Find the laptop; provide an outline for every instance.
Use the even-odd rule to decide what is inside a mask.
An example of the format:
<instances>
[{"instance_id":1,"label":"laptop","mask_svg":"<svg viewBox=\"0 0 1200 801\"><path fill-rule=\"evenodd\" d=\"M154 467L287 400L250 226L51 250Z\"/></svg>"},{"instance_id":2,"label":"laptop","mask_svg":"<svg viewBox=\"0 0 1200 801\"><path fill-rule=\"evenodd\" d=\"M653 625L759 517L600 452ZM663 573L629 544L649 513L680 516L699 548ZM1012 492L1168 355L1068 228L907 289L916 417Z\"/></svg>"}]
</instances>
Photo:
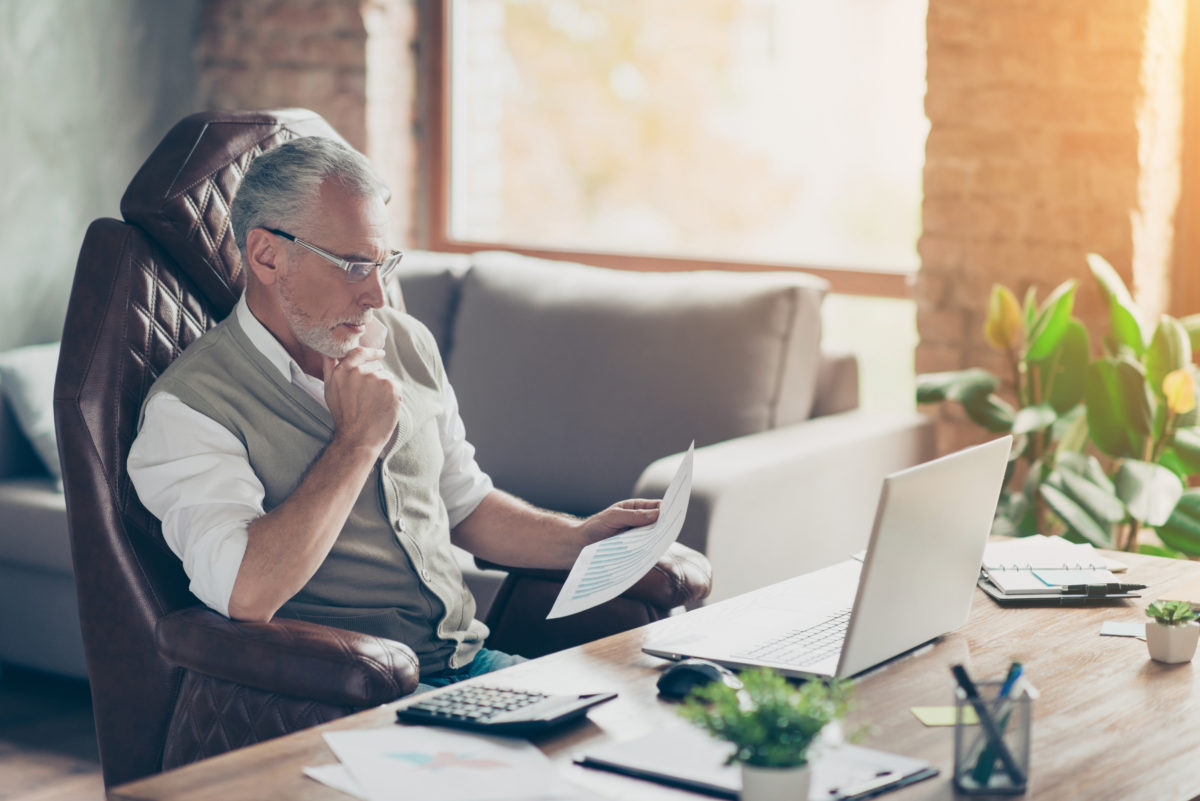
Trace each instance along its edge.
<instances>
[{"instance_id":1,"label":"laptop","mask_svg":"<svg viewBox=\"0 0 1200 801\"><path fill-rule=\"evenodd\" d=\"M853 559L665 621L651 631L643 652L667 659L702 658L736 669L766 665L792 677L852 677L960 627L968 618L985 547L998 502L1013 437L1007 436L886 476L864 560Z\"/></svg>"}]
</instances>

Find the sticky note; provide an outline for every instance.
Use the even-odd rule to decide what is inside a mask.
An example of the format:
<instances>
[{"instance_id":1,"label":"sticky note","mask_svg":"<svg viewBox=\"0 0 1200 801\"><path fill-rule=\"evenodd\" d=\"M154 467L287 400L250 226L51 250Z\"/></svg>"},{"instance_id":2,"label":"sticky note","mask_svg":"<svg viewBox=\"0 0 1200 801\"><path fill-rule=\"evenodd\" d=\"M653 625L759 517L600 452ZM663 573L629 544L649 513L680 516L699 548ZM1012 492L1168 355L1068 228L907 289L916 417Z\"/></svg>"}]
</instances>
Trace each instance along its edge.
<instances>
[{"instance_id":1,"label":"sticky note","mask_svg":"<svg viewBox=\"0 0 1200 801\"><path fill-rule=\"evenodd\" d=\"M932 727L939 726L953 726L955 722L955 706L913 706L910 711L926 726ZM964 712L964 723L974 725L979 721L973 709L967 708Z\"/></svg>"},{"instance_id":2,"label":"sticky note","mask_svg":"<svg viewBox=\"0 0 1200 801\"><path fill-rule=\"evenodd\" d=\"M1109 636L1143 638L1145 635L1145 624L1140 622L1136 623L1127 622L1105 621L1102 625L1100 633L1101 636Z\"/></svg>"}]
</instances>

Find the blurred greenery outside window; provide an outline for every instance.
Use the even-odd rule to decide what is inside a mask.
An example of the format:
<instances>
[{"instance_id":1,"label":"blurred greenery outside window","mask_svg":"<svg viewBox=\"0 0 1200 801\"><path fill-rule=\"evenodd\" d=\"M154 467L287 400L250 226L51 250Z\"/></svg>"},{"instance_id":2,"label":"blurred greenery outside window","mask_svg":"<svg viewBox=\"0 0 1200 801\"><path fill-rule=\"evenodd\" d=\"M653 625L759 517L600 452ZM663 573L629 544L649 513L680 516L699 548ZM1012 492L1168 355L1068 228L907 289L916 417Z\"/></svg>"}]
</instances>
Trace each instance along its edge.
<instances>
[{"instance_id":1,"label":"blurred greenery outside window","mask_svg":"<svg viewBox=\"0 0 1200 801\"><path fill-rule=\"evenodd\" d=\"M449 175L446 232L451 241L549 249L911 274L918 268L922 167L928 122L924 115L926 0L590 0L452 0L450 6ZM917 339L912 300L835 293L824 303L825 347L854 351L860 360L864 409L913 407L913 356Z\"/></svg>"}]
</instances>

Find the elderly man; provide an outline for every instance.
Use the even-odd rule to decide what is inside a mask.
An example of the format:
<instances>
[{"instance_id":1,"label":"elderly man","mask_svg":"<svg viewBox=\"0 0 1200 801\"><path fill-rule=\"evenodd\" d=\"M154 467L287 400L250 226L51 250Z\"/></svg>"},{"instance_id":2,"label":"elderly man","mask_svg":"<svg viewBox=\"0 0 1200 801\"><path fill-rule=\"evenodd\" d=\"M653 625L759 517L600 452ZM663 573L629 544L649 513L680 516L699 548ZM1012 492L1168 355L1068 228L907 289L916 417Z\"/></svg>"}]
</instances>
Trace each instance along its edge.
<instances>
[{"instance_id":1,"label":"elderly man","mask_svg":"<svg viewBox=\"0 0 1200 801\"><path fill-rule=\"evenodd\" d=\"M253 161L231 207L232 225L246 273L246 291L229 317L188 348L151 387L129 458L128 472L145 506L161 520L165 539L184 564L194 594L211 608L236 620L268 621L277 614L387 637L409 644L420 658L422 683L439 685L506 666L517 658L481 648L488 629L474 618L475 605L452 555L451 542L491 562L524 567L568 568L584 545L657 519L658 501L623 501L585 520L537 509L495 488L476 463L432 334L414 319L386 306L384 284L402 258L386 246L386 190L362 155L331 139L307 137L280 146Z\"/></svg>"}]
</instances>

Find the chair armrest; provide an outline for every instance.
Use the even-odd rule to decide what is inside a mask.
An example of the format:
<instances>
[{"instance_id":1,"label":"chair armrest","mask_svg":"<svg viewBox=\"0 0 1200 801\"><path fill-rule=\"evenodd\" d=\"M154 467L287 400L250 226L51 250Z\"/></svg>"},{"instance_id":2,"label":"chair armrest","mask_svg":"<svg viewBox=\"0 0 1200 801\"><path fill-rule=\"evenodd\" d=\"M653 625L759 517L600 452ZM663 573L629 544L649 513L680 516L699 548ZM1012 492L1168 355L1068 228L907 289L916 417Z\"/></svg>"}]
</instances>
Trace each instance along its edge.
<instances>
[{"instance_id":1,"label":"chair armrest","mask_svg":"<svg viewBox=\"0 0 1200 801\"><path fill-rule=\"evenodd\" d=\"M887 414L858 411L828 416L695 449L691 503L678 541L705 554L712 564L714 582L710 600L720 600L835 563L866 547L883 478L892 472L934 457L933 423L917 412ZM683 453L657 460L645 469L634 490L634 497L661 497L674 474Z\"/></svg>"},{"instance_id":2,"label":"chair armrest","mask_svg":"<svg viewBox=\"0 0 1200 801\"><path fill-rule=\"evenodd\" d=\"M485 621L492 633L487 642L488 647L528 657L535 657L625 631L665 617L676 607L699 603L711 590L712 570L704 555L678 543L673 543L652 569L620 597L566 618L545 619L569 571L516 568L501 568L509 571ZM475 561L485 569L498 567L482 560Z\"/></svg>"},{"instance_id":3,"label":"chair armrest","mask_svg":"<svg viewBox=\"0 0 1200 801\"><path fill-rule=\"evenodd\" d=\"M412 692L418 684L419 660L408 646L386 639L298 620L276 619L268 623L234 622L204 607L191 607L163 616L156 627L158 653L174 664L208 676L266 691L335 705L369 707L385 703Z\"/></svg>"}]
</instances>

